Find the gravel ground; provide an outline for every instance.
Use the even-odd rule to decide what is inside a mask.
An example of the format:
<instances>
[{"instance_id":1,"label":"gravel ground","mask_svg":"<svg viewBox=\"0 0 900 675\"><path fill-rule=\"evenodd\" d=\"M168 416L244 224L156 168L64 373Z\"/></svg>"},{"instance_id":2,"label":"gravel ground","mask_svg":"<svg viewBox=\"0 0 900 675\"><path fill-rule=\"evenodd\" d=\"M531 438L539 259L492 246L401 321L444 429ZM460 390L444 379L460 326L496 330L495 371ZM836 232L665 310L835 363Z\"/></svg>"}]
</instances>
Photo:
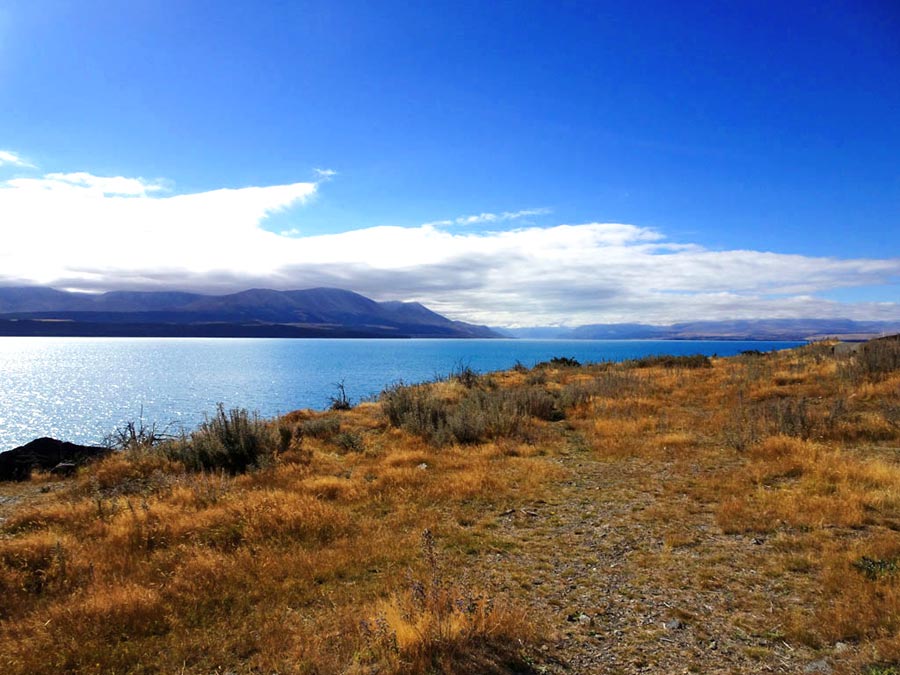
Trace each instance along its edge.
<instances>
[{"instance_id":1,"label":"gravel ground","mask_svg":"<svg viewBox=\"0 0 900 675\"><path fill-rule=\"evenodd\" d=\"M750 536L722 534L715 521L714 505L703 504L682 490L693 474L715 468L684 464L621 459L608 462L594 460L589 452L577 448L552 459L566 468L569 477L547 491L550 498L497 514L498 526L511 550L480 559L472 573L487 585L526 605L551 636L535 660L540 673L841 673L842 655L850 656L851 647L842 644L823 652L787 642L777 617L815 593L812 580L799 574L787 579L764 573L770 542Z\"/></svg>"}]
</instances>

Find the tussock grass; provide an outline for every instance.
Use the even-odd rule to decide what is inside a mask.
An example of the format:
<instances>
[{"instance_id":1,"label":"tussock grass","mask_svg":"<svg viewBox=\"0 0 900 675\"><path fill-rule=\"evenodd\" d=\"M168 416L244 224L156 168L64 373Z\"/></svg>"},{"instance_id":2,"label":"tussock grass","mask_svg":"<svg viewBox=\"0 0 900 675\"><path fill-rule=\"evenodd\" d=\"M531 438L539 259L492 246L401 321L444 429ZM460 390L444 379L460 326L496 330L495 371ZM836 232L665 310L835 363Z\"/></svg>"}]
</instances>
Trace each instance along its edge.
<instances>
[{"instance_id":1,"label":"tussock grass","mask_svg":"<svg viewBox=\"0 0 900 675\"><path fill-rule=\"evenodd\" d=\"M434 537L427 528L422 534L422 556L425 566L423 576L409 580L408 587L394 593L377 603L372 614L360 622L360 632L364 645L356 672L430 672L451 673L474 672L527 672L531 669L519 653L519 645L535 636L533 626L523 611L497 602L483 593L463 586L448 578L436 550Z\"/></svg>"},{"instance_id":2,"label":"tussock grass","mask_svg":"<svg viewBox=\"0 0 900 675\"><path fill-rule=\"evenodd\" d=\"M390 424L422 437L435 446L455 444L473 444L499 438L527 436L532 428L532 420L560 421L565 415L557 392L535 385L515 388L485 389L477 388L475 384L469 383L453 387L440 388L428 385L396 386L384 392L381 397L384 412Z\"/></svg>"}]
</instances>

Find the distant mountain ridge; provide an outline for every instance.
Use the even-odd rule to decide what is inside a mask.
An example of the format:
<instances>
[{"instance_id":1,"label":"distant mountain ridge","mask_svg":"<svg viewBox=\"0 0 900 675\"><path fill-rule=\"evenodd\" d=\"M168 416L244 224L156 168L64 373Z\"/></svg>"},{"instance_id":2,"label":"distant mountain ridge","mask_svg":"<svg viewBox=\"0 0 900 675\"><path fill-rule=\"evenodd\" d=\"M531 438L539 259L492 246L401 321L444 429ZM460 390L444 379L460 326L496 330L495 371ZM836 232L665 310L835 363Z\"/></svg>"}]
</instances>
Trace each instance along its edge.
<instances>
[{"instance_id":1,"label":"distant mountain ridge","mask_svg":"<svg viewBox=\"0 0 900 675\"><path fill-rule=\"evenodd\" d=\"M612 324L592 324L569 328L553 328L541 327L501 330L509 337L555 339L659 339L682 340L712 339L729 340L804 340L830 337L849 338L864 338L900 332L900 321L858 321L846 319L759 319L686 322L670 325L657 325L634 323Z\"/></svg>"},{"instance_id":2,"label":"distant mountain ridge","mask_svg":"<svg viewBox=\"0 0 900 675\"><path fill-rule=\"evenodd\" d=\"M100 294L76 293L41 287L0 287L0 335L203 337L404 337L489 338L506 337L552 339L665 339L802 340L829 337L863 338L900 332L900 321L858 321L846 319L762 319L684 322L671 325L632 323L583 325L574 328L544 327L497 329L451 320L418 303L397 301L377 302L356 292L335 288L316 288L286 291L252 289L222 296L174 291L114 291Z\"/></svg>"},{"instance_id":3,"label":"distant mountain ridge","mask_svg":"<svg viewBox=\"0 0 900 675\"><path fill-rule=\"evenodd\" d=\"M334 288L317 288L288 291L254 289L226 295L211 295L183 292L131 292L117 291L98 294L76 293L41 287L0 287L0 335L64 335L257 337L419 337L488 338L501 336L489 328L448 319L415 302L377 302L355 292Z\"/></svg>"}]
</instances>

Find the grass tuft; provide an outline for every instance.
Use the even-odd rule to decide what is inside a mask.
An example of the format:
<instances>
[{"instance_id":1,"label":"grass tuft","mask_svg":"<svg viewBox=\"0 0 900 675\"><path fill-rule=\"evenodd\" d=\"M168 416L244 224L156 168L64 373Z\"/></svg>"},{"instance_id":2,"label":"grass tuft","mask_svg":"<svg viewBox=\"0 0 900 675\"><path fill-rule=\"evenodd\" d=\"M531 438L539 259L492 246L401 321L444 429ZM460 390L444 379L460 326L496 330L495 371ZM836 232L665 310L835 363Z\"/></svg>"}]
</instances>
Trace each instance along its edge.
<instances>
[{"instance_id":1,"label":"grass tuft","mask_svg":"<svg viewBox=\"0 0 900 675\"><path fill-rule=\"evenodd\" d=\"M447 578L437 552L433 535L427 528L422 535L421 551L425 566L425 576L411 579L407 588L378 603L374 615L361 621L359 626L363 647L357 659L367 672L419 673L502 672L530 672L530 667L519 655L519 647L523 639L533 635L533 630L524 613L489 597L485 594L452 582Z\"/></svg>"}]
</instances>

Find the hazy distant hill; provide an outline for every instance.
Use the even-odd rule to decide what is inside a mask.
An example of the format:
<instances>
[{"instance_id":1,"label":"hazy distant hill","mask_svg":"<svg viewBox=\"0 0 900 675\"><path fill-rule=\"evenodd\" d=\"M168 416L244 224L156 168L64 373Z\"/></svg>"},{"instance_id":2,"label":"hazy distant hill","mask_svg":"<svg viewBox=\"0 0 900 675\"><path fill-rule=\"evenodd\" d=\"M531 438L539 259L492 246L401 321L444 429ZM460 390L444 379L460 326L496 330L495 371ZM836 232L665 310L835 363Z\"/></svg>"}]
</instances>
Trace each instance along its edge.
<instances>
[{"instance_id":1,"label":"hazy distant hill","mask_svg":"<svg viewBox=\"0 0 900 675\"><path fill-rule=\"evenodd\" d=\"M175 292L112 292L101 294L74 293L39 287L0 287L0 335L230 336L319 337L499 337L491 329L448 319L417 303L397 302L377 302L354 292L332 288L319 288L291 291L256 289L220 296Z\"/></svg>"},{"instance_id":2,"label":"hazy distant hill","mask_svg":"<svg viewBox=\"0 0 900 675\"><path fill-rule=\"evenodd\" d=\"M318 288L289 291L254 289L226 295L210 295L182 292L111 292L100 294L75 293L40 287L0 287L0 335L27 335L271 337L501 337L556 339L746 339L799 340L829 336L873 336L900 332L900 322L868 322L843 319L772 319L686 322L665 326L635 323L583 325L575 328L539 327L497 330L448 319L415 302L377 302L357 293L337 288Z\"/></svg>"},{"instance_id":3,"label":"hazy distant hill","mask_svg":"<svg viewBox=\"0 0 900 675\"><path fill-rule=\"evenodd\" d=\"M759 319L757 320L699 321L662 326L643 324L595 324L569 328L548 329L543 327L513 329L501 331L513 337L559 339L724 339L803 340L812 338L833 337L874 336L900 332L900 322L867 322L844 319Z\"/></svg>"}]
</instances>

